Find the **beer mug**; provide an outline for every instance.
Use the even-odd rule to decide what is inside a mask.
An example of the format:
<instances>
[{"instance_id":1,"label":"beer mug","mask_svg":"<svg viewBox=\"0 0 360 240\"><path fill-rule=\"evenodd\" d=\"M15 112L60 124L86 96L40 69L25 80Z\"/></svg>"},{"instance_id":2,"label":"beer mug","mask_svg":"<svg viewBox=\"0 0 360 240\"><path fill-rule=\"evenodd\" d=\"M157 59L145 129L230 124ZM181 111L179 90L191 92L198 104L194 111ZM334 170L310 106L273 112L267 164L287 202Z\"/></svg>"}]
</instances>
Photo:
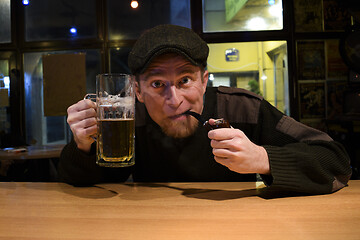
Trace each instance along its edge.
<instances>
[{"instance_id":1,"label":"beer mug","mask_svg":"<svg viewBox=\"0 0 360 240\"><path fill-rule=\"evenodd\" d=\"M96 151L97 155L96 162L99 166L110 167L125 167L135 165L135 86L133 76L125 74L100 74L96 76L96 94L97 124L98 128L96 140L97 144ZM87 98L92 98L91 94L87 94Z\"/></svg>"}]
</instances>

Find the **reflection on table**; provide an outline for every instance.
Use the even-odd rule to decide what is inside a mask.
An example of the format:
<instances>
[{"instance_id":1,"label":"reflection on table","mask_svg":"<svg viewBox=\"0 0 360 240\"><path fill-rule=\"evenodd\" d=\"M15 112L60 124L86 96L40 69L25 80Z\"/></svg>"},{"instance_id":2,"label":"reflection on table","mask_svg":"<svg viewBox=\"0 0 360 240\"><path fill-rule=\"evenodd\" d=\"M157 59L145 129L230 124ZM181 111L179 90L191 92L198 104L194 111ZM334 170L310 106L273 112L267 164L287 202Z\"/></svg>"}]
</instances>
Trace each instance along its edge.
<instances>
[{"instance_id":1,"label":"reflection on table","mask_svg":"<svg viewBox=\"0 0 360 240\"><path fill-rule=\"evenodd\" d=\"M62 145L58 145L36 146L30 146L20 147L9 150L0 150L0 160L14 160L23 159L21 160L28 159L39 159L58 158L64 146L64 144L60 144Z\"/></svg>"},{"instance_id":2,"label":"reflection on table","mask_svg":"<svg viewBox=\"0 0 360 240\"><path fill-rule=\"evenodd\" d=\"M14 182L0 183L0 238L9 239L157 239L268 239L360 239L360 181L352 180L347 187L330 195L285 197L267 199L260 197L254 183L158 183L144 184L136 183L114 184L102 184L90 187L75 187L61 183L20 183Z\"/></svg>"}]
</instances>

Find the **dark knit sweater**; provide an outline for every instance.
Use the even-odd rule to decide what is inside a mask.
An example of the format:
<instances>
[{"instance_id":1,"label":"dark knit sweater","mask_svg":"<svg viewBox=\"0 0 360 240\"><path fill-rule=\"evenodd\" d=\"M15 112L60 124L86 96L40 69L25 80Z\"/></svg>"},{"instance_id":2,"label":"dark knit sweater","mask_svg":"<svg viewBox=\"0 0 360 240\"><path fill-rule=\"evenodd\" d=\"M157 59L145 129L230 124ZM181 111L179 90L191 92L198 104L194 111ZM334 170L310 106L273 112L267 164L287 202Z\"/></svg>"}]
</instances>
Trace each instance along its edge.
<instances>
[{"instance_id":1,"label":"dark knit sweater","mask_svg":"<svg viewBox=\"0 0 360 240\"><path fill-rule=\"evenodd\" d=\"M268 188L283 191L297 192L313 194L320 194L333 192L345 186L351 176L350 161L343 147L338 143L333 141L327 134L306 126L283 114L261 97L242 89L220 87L207 89L203 114L205 118L224 118L229 120L232 127L242 130L252 142L265 148L269 157L271 172L271 176L262 176ZM219 164L213 159L212 150L206 130L200 124L194 135L184 139L174 139L165 135L160 128L149 116L143 104L137 102L136 111L136 141L135 166L126 168L105 168L97 166L95 162L95 145L94 143L90 154L85 154L77 148L74 141L65 146L62 152L59 164L59 176L62 181L76 185L93 184L103 182L119 182L126 181L131 173L134 181L141 182L209 181L255 181L255 174L238 174Z\"/></svg>"}]
</instances>

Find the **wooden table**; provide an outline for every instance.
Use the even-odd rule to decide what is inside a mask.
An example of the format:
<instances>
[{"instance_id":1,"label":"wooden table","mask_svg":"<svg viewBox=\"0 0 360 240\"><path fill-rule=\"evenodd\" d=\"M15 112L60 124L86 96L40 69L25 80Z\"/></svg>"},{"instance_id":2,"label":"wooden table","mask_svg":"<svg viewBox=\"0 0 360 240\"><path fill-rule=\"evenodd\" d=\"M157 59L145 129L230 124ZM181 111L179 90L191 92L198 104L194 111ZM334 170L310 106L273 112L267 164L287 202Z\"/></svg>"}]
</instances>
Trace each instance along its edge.
<instances>
[{"instance_id":1,"label":"wooden table","mask_svg":"<svg viewBox=\"0 0 360 240\"><path fill-rule=\"evenodd\" d=\"M237 239L327 239L360 240L360 180L350 181L348 187L330 195L290 197L270 199L265 199L258 196L254 183L195 183L111 184L103 184L90 187L75 187L60 183L30 183L4 182L0 183L0 239L122 239L165 240L178 239L212 239L216 240Z\"/></svg>"},{"instance_id":2,"label":"wooden table","mask_svg":"<svg viewBox=\"0 0 360 240\"><path fill-rule=\"evenodd\" d=\"M2 150L0 150L0 160L17 160L36 159L40 159L59 158L62 150L64 146L64 144L60 144L58 145L36 146L31 146L23 147L27 150L23 152L10 152Z\"/></svg>"}]
</instances>

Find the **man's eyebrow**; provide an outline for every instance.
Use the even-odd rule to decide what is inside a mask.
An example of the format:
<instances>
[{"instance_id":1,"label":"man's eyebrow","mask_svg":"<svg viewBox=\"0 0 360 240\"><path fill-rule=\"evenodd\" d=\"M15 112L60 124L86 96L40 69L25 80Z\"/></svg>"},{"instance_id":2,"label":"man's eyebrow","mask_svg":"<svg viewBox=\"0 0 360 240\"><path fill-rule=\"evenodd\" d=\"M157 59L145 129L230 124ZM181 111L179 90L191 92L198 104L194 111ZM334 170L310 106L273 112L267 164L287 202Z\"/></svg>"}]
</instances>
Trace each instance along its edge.
<instances>
[{"instance_id":1,"label":"man's eyebrow","mask_svg":"<svg viewBox=\"0 0 360 240\"><path fill-rule=\"evenodd\" d=\"M145 80L146 80L151 77L153 76L157 76L162 74L163 71L159 69L154 68L154 69L151 70L146 72L145 75Z\"/></svg>"},{"instance_id":2,"label":"man's eyebrow","mask_svg":"<svg viewBox=\"0 0 360 240\"><path fill-rule=\"evenodd\" d=\"M190 64L189 65L181 67L180 69L174 69L174 71L178 72L176 73L180 75L187 74L193 74L197 72L198 70L197 68ZM148 80L150 77L157 76L161 75L164 71L162 69L156 68L154 68L147 71L146 70L145 76L145 80Z\"/></svg>"}]
</instances>

